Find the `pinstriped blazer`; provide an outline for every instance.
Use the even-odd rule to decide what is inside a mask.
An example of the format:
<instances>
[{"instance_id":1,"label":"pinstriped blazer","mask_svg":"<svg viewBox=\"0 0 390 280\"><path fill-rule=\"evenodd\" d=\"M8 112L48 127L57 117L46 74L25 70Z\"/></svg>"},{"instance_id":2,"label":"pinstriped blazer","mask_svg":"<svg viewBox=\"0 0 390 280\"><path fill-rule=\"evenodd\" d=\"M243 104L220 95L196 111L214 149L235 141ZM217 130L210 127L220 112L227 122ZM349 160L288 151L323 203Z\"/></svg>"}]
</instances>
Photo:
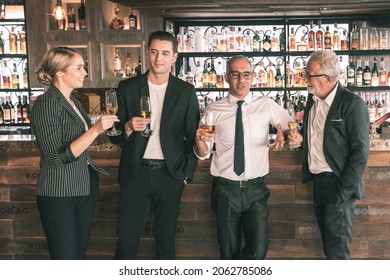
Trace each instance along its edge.
<instances>
[{"instance_id":1,"label":"pinstriped blazer","mask_svg":"<svg viewBox=\"0 0 390 280\"><path fill-rule=\"evenodd\" d=\"M98 172L101 172L93 163L87 151L84 151L77 159L72 153L70 149L70 144L85 132L85 125L79 116L59 90L52 84L47 92L37 98L33 105L30 115L31 123L34 130L37 142L40 152L40 172L37 185L37 195L41 196L60 197L85 196L90 193L89 168L88 163ZM83 109L81 105L75 98L70 97L82 114L89 127L90 125L90 119Z\"/></svg>"}]
</instances>

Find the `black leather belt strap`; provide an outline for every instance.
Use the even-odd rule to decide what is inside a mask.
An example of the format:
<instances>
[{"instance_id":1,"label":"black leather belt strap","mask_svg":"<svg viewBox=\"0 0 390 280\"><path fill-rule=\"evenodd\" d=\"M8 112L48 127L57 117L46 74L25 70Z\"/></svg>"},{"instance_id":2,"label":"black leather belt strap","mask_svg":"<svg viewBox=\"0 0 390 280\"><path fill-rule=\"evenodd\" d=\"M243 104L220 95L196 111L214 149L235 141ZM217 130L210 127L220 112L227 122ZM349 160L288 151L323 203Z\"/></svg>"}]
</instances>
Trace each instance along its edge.
<instances>
[{"instance_id":1,"label":"black leather belt strap","mask_svg":"<svg viewBox=\"0 0 390 280\"><path fill-rule=\"evenodd\" d=\"M242 181L237 181L231 180L221 177L217 177L217 180L226 184L233 185L231 186L243 187L252 186L260 183L263 182L264 178L265 177L258 177L253 179Z\"/></svg>"},{"instance_id":2,"label":"black leather belt strap","mask_svg":"<svg viewBox=\"0 0 390 280\"><path fill-rule=\"evenodd\" d=\"M153 169L157 169L165 167L166 165L164 160L148 159L143 159L142 162L142 166L146 168Z\"/></svg>"},{"instance_id":3,"label":"black leather belt strap","mask_svg":"<svg viewBox=\"0 0 390 280\"><path fill-rule=\"evenodd\" d=\"M313 174L314 177L336 177L335 173L331 172L321 172L323 173Z\"/></svg>"}]
</instances>

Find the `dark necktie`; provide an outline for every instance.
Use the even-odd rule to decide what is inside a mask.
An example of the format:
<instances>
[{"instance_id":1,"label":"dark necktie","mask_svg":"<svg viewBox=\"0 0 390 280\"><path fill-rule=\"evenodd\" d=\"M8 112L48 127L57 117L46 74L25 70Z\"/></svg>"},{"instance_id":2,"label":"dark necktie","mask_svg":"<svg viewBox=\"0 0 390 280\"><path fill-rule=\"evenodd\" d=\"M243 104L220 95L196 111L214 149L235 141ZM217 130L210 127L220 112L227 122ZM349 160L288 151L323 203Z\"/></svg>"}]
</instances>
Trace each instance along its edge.
<instances>
[{"instance_id":1,"label":"dark necktie","mask_svg":"<svg viewBox=\"0 0 390 280\"><path fill-rule=\"evenodd\" d=\"M239 176L244 172L245 168L244 144L243 122L242 121L242 105L244 101L240 99L237 103L238 107L236 117L235 137L234 158L234 172Z\"/></svg>"}]
</instances>

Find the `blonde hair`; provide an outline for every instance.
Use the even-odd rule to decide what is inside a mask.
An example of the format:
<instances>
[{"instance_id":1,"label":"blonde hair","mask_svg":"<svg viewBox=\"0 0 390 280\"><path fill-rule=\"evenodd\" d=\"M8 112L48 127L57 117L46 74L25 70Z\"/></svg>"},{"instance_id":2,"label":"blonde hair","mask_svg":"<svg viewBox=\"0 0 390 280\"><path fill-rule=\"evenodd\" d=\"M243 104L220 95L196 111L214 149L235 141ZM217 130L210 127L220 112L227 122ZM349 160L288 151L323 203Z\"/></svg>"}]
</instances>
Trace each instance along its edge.
<instances>
[{"instance_id":1,"label":"blonde hair","mask_svg":"<svg viewBox=\"0 0 390 280\"><path fill-rule=\"evenodd\" d=\"M70 66L71 58L76 54L80 54L75 50L68 47L56 47L46 52L42 60L41 64L34 73L37 75L37 79L39 83L45 86L49 86L56 81L56 73L60 71L66 72L66 68Z\"/></svg>"}]
</instances>

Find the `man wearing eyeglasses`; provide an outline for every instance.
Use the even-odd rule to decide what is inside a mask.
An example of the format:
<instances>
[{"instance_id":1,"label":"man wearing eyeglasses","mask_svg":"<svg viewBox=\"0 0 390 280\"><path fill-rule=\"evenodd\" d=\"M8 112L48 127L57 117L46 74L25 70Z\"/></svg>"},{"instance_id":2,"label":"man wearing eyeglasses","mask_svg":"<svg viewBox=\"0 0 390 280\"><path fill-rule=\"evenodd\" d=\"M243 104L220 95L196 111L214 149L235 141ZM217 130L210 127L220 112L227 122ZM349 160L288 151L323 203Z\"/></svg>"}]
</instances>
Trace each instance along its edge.
<instances>
[{"instance_id":1,"label":"man wearing eyeglasses","mask_svg":"<svg viewBox=\"0 0 390 280\"><path fill-rule=\"evenodd\" d=\"M200 128L205 123L206 117L210 112L214 112L215 133L209 132L205 129L199 128L196 132L196 142L193 148L199 159L205 159L210 157L209 145L213 137L215 142L215 150L213 154L210 171L213 176L212 207L216 214L217 224L217 235L221 259L263 259L266 255L268 247L268 207L267 202L270 192L263 180L269 171L268 153L269 147L278 149L284 145L284 138L283 131L288 131L288 122L291 118L286 111L275 102L267 97L255 97L249 92L254 76L252 65L245 56L234 56L227 62L225 79L229 85L229 92L228 96L210 104L200 122ZM269 124L279 128L275 142L269 145ZM241 230L245 238L245 245L241 249Z\"/></svg>"},{"instance_id":2,"label":"man wearing eyeglasses","mask_svg":"<svg viewBox=\"0 0 390 280\"><path fill-rule=\"evenodd\" d=\"M287 137L290 144L294 142L303 143L302 179L304 183L313 180L313 199L314 211L321 234L324 252L327 259L350 259L350 244L352 237L352 223L356 199L361 199L364 194L364 184L362 179L369 153L369 119L367 106L359 96L340 85L339 80L340 65L338 57L332 50L315 51L310 55L306 70L307 89L309 96L304 115L303 137L298 133L293 133Z\"/></svg>"}]
</instances>

